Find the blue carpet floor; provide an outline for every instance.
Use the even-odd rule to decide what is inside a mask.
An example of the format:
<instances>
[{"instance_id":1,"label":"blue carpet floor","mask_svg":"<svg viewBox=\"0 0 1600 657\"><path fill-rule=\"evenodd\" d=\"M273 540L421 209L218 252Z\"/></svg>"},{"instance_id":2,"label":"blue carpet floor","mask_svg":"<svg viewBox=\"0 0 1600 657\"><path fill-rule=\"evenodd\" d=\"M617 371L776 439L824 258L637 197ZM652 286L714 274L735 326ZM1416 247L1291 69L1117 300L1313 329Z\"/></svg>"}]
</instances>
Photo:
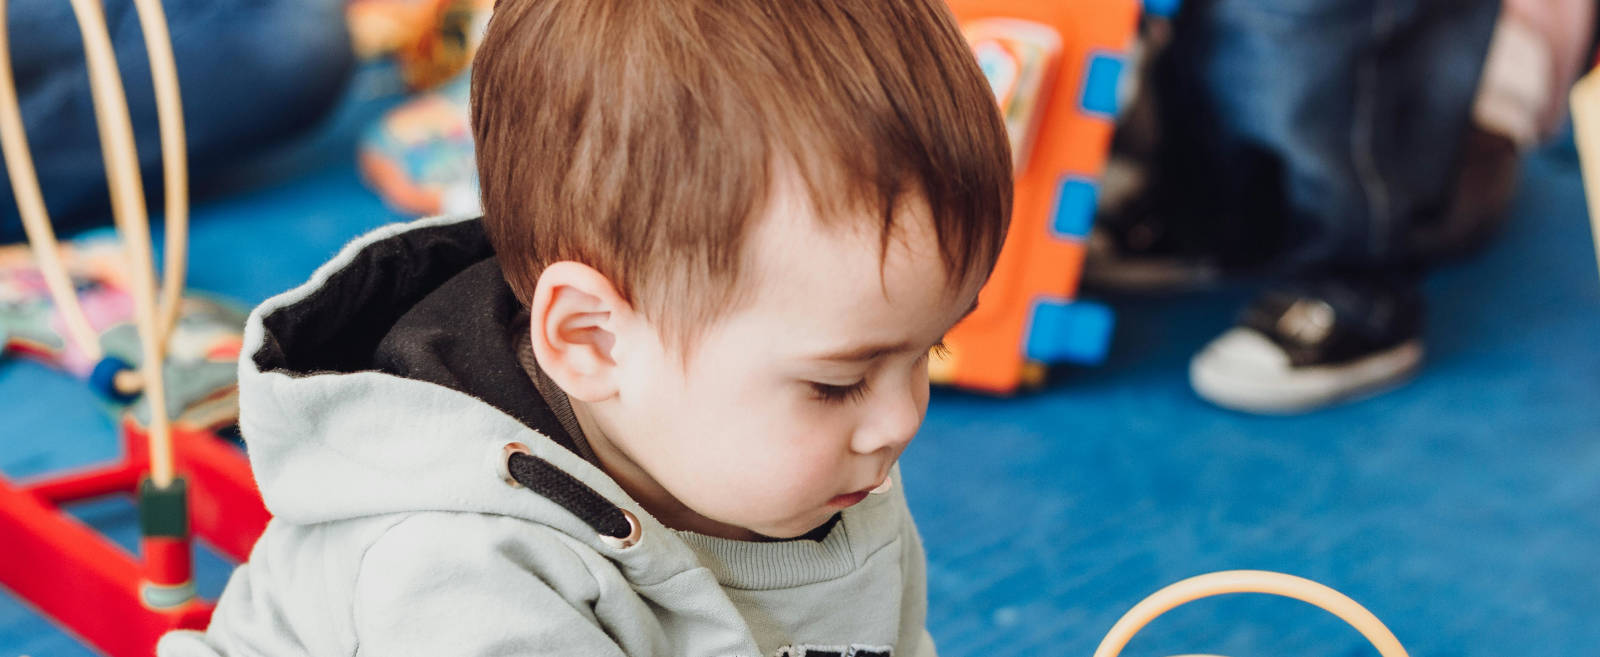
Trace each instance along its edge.
<instances>
[{"instance_id":1,"label":"blue carpet floor","mask_svg":"<svg viewBox=\"0 0 1600 657\"><path fill-rule=\"evenodd\" d=\"M1600 645L1600 382L1600 291L1574 155L1563 143L1530 159L1507 232L1491 250L1471 262L1446 268L1430 280L1430 363L1415 383L1391 394L1297 418L1259 418L1218 410L1197 400L1184 382L1187 356L1224 327L1248 291L1116 301L1120 322L1111 361L1105 367L1062 373L1042 392L1012 400L938 391L921 435L903 461L908 491L929 551L930 628L945 656L1088 655L1119 615L1145 595L1181 578L1216 569L1265 568L1311 577L1344 591L1385 620L1415 656L1589 655ZM201 201L194 212L191 285L252 303L300 282L347 239L397 217L362 188L349 157L354 133L387 103L357 97L320 134L223 197ZM1130 645L1130 655L1212 652L1239 657L1282 655L1329 657L1371 654L1354 631L1305 604L1257 596L1235 596L1191 604L1158 621ZM14 360L0 363L0 471L19 478L108 458L118 449L112 426L82 385L42 367ZM0 589L0 656L69 657L94 654ZM136 519L128 502L112 500L76 508L77 515L125 544L133 543ZM215 596L229 565L209 555L200 561L201 592Z\"/></svg>"}]
</instances>

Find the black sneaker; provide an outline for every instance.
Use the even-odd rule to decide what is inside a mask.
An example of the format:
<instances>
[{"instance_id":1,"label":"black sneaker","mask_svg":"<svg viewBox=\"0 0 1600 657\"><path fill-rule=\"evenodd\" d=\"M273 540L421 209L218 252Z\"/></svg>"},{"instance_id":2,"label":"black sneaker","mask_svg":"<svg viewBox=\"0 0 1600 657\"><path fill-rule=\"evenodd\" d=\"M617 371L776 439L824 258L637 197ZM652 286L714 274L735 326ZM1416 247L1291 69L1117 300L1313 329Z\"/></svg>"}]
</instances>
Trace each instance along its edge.
<instances>
[{"instance_id":1,"label":"black sneaker","mask_svg":"<svg viewBox=\"0 0 1600 657\"><path fill-rule=\"evenodd\" d=\"M1266 293L1247 309L1239 324L1210 343L1191 360L1190 381L1197 395L1220 406L1253 413L1282 414L1308 411L1340 401L1363 396L1397 385L1415 372L1423 359L1421 296L1412 289L1395 291L1325 283L1311 290Z\"/></svg>"}]
</instances>

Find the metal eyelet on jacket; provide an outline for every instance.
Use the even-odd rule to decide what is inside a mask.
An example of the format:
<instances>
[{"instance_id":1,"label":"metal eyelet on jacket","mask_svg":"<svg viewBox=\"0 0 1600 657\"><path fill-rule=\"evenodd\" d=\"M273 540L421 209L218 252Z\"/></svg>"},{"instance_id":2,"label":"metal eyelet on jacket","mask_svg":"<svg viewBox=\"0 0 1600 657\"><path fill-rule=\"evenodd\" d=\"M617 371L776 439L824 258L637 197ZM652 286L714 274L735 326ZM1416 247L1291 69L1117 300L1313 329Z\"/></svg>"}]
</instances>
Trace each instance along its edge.
<instances>
[{"instance_id":1,"label":"metal eyelet on jacket","mask_svg":"<svg viewBox=\"0 0 1600 657\"><path fill-rule=\"evenodd\" d=\"M642 526L635 515L626 509L619 509L629 525L629 532L627 536L619 538L601 533L599 537L603 543L614 549L623 550L630 548L638 544L642 537Z\"/></svg>"},{"instance_id":2,"label":"metal eyelet on jacket","mask_svg":"<svg viewBox=\"0 0 1600 657\"><path fill-rule=\"evenodd\" d=\"M532 450L526 445L519 442L508 442L502 446L495 460L497 475L508 485L514 487L522 487L521 483L517 481L510 471L509 464L511 456L518 453L532 456Z\"/></svg>"}]
</instances>

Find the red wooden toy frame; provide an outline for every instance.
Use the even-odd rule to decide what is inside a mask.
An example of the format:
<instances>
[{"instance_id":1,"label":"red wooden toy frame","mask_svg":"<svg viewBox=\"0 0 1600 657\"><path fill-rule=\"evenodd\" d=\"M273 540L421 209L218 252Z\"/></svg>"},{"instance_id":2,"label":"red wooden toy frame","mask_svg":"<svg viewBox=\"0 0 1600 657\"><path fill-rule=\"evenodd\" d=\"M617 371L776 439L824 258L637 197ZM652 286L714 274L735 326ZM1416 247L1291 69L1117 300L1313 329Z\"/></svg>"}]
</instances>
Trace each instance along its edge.
<instances>
[{"instance_id":1,"label":"red wooden toy frame","mask_svg":"<svg viewBox=\"0 0 1600 657\"><path fill-rule=\"evenodd\" d=\"M141 593L146 563L65 512L62 506L116 494L133 495L148 470L146 435L134 422L122 422L123 457L109 463L18 484L0 475L0 545L6 546L7 558L0 560L0 583L83 641L113 657L149 657L161 635L171 629L206 627L214 604L198 598L174 609L154 609L143 604ZM231 560L243 562L269 519L242 450L211 432L174 426L173 436L177 470L189 484L189 518L192 531Z\"/></svg>"}]
</instances>

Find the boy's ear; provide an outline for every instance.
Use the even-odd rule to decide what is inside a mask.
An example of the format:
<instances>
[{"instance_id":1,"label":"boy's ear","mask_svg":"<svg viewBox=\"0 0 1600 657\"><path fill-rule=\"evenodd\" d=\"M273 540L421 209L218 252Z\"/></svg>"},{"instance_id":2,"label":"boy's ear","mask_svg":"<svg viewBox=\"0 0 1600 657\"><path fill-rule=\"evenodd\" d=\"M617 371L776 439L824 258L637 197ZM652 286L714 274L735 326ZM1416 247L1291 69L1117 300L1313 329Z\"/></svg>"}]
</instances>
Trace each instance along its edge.
<instances>
[{"instance_id":1,"label":"boy's ear","mask_svg":"<svg viewBox=\"0 0 1600 657\"><path fill-rule=\"evenodd\" d=\"M616 340L618 322L631 313L631 308L606 277L591 267L571 261L550 264L539 276L530 310L530 333L532 349L539 365L549 377L569 395L584 402L604 401L617 393L613 350Z\"/></svg>"}]
</instances>

